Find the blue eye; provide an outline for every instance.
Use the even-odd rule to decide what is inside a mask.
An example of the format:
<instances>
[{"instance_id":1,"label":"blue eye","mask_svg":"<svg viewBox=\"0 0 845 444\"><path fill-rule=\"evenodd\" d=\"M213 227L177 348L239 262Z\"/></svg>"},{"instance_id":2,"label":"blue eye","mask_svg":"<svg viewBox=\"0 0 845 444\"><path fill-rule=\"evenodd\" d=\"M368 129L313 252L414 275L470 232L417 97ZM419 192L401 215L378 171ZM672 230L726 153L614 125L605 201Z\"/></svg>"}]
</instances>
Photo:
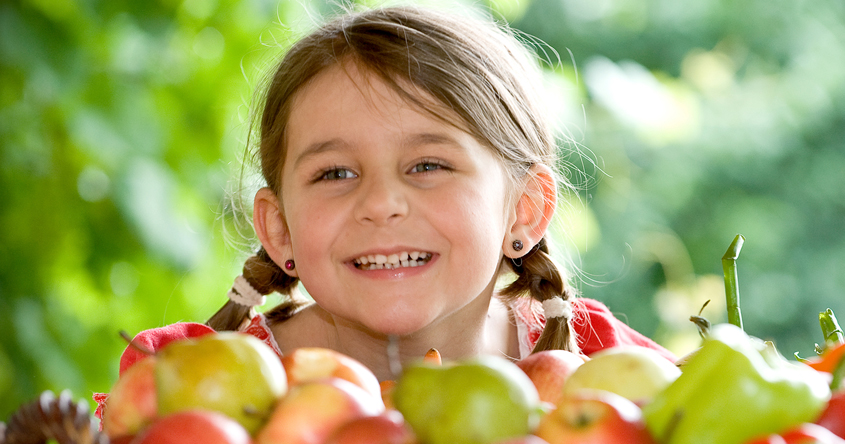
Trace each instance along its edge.
<instances>
[{"instance_id":1,"label":"blue eye","mask_svg":"<svg viewBox=\"0 0 845 444\"><path fill-rule=\"evenodd\" d=\"M320 176L320 180L340 180L349 179L357 177L351 170L343 168L335 168L328 170L324 171L322 175Z\"/></svg>"}]
</instances>

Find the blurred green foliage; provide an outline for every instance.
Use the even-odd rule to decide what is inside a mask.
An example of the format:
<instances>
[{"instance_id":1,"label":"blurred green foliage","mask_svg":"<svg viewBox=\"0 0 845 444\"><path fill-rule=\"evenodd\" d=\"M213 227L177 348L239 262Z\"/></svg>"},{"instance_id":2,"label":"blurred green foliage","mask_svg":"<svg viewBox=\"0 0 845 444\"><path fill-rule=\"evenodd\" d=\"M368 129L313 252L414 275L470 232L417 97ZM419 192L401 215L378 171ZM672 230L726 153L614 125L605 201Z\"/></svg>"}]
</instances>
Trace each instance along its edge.
<instances>
[{"instance_id":1,"label":"blurred green foliage","mask_svg":"<svg viewBox=\"0 0 845 444\"><path fill-rule=\"evenodd\" d=\"M579 191L568 197L557 232L564 247L576 252L570 259L582 294L601 300L631 325L681 354L692 349L698 339L688 317L712 299L702 314L715 322L725 320L720 258L737 232L747 239L738 263L745 329L752 335L774 339L783 353L809 355L821 337L816 314L829 307L845 316L845 235L845 52L845 5L835 0L668 1L664 0L501 0L489 4L513 26L548 43L563 59L548 75L550 96L561 126L580 149L566 159L581 170L570 175ZM69 390L87 400L94 391L108 391L117 376L117 360L125 345L117 331L135 332L183 320L205 321L225 300L225 293L245 258L233 214L227 193L238 176L252 98L258 78L292 36L313 24L312 15L333 9L321 1L229 0L15 0L0 4L0 358L0 419L44 390Z\"/></svg>"}]
</instances>

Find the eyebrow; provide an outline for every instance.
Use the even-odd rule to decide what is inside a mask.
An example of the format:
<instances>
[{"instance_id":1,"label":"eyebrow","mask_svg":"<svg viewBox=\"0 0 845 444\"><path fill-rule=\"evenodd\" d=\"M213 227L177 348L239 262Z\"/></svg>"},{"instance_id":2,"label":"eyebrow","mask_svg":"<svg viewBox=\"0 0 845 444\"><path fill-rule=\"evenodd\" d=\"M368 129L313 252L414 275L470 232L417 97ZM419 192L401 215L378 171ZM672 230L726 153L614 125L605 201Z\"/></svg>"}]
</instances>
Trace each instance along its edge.
<instances>
[{"instance_id":1,"label":"eyebrow","mask_svg":"<svg viewBox=\"0 0 845 444\"><path fill-rule=\"evenodd\" d=\"M463 146L454 138L446 134L440 133L427 133L422 133L414 134L405 141L404 146L407 148L417 147L423 145L447 145L456 148Z\"/></svg>"},{"instance_id":2,"label":"eyebrow","mask_svg":"<svg viewBox=\"0 0 845 444\"><path fill-rule=\"evenodd\" d=\"M336 138L320 142L316 142L311 144L303 150L295 160L294 163L294 167L298 166L301 163L308 158L324 152L339 149L346 144L342 139Z\"/></svg>"},{"instance_id":3,"label":"eyebrow","mask_svg":"<svg viewBox=\"0 0 845 444\"><path fill-rule=\"evenodd\" d=\"M410 149L425 145L442 145L456 149L462 148L462 145L454 138L446 134L440 133L435 133L425 132L412 135L402 142L403 149ZM327 151L338 150L349 145L342 138L335 138L324 141L312 143L305 148L294 161L294 167L311 157Z\"/></svg>"}]
</instances>

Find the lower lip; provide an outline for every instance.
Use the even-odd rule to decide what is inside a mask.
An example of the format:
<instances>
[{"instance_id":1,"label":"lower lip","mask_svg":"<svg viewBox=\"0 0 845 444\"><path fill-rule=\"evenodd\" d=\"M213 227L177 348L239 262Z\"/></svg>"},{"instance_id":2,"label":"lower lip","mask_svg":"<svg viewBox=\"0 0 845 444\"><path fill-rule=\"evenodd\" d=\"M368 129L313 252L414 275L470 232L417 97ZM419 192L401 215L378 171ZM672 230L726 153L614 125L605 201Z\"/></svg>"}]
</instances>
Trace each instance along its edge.
<instances>
[{"instance_id":1,"label":"lower lip","mask_svg":"<svg viewBox=\"0 0 845 444\"><path fill-rule=\"evenodd\" d=\"M394 269L363 270L358 268L353 264L349 262L349 267L357 274L371 279L382 280L393 280L406 278L422 274L440 257L435 254L430 260L423 265L412 267L402 267Z\"/></svg>"}]
</instances>

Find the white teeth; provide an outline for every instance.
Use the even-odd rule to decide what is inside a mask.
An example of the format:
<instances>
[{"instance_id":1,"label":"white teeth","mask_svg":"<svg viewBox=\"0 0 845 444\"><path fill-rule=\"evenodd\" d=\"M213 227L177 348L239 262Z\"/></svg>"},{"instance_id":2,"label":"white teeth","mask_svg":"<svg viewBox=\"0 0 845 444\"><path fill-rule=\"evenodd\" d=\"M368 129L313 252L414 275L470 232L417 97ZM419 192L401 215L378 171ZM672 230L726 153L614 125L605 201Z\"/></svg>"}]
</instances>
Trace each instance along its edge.
<instances>
[{"instance_id":1,"label":"white teeth","mask_svg":"<svg viewBox=\"0 0 845 444\"><path fill-rule=\"evenodd\" d=\"M362 256L356 259L355 263L358 268L365 270L390 269L394 269L402 267L415 267L423 265L431 259L432 255L429 253L416 251L412 252L404 252L392 254L388 256L380 254Z\"/></svg>"}]
</instances>

